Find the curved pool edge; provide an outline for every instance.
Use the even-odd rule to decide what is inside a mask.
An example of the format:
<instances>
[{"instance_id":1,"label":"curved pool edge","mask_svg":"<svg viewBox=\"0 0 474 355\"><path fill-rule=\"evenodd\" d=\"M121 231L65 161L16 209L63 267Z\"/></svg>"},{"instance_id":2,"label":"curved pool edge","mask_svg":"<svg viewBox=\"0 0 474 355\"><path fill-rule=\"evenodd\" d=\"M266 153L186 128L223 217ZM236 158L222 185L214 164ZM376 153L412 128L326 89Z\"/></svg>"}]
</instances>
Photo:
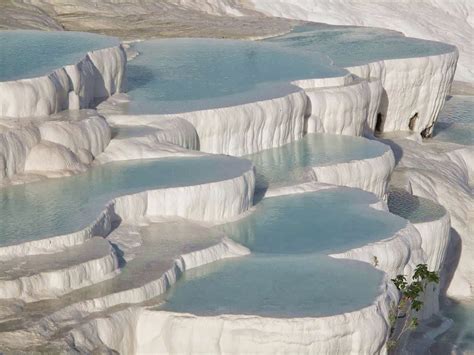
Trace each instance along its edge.
<instances>
[{"instance_id":1,"label":"curved pool edge","mask_svg":"<svg viewBox=\"0 0 474 355\"><path fill-rule=\"evenodd\" d=\"M227 180L210 182L187 186L153 189L118 197L109 202L95 220L86 228L69 234L36 240L13 245L0 247L0 258L4 260L31 255L38 255L59 252L68 247L80 244L94 236L101 236L106 237L111 231L113 221L136 221L140 218L148 216L177 216L202 221L214 221L229 218L242 213L249 209L253 204L253 195L255 180L253 165L249 164L249 169L245 171L241 175ZM176 201L183 201L177 205Z\"/></svg>"},{"instance_id":2,"label":"curved pool edge","mask_svg":"<svg viewBox=\"0 0 474 355\"><path fill-rule=\"evenodd\" d=\"M236 243L222 235L220 240L202 249L193 250L182 254L171 262L168 269L163 274L157 275L155 279L139 287L126 289L70 304L29 324L26 332L22 329L4 331L0 333L0 342L5 349L16 349L18 339L23 339L25 348L32 345L37 346L56 343L58 339L52 341L49 337L64 326L69 328L73 325L83 327L89 327L95 323L94 314L98 315L110 308L126 304L128 309L135 304L139 304L155 298L162 294L177 281L183 272L219 260L246 256L250 253L248 249ZM91 317L93 321L82 323L81 318ZM41 333L41 337L36 336L30 339L31 332ZM71 315L79 323L71 322ZM94 343L93 337L87 344ZM131 329L129 325L124 329ZM70 336L66 332L66 338ZM73 334L74 330L69 332Z\"/></svg>"},{"instance_id":3,"label":"curved pool edge","mask_svg":"<svg viewBox=\"0 0 474 355\"><path fill-rule=\"evenodd\" d=\"M382 155L378 157L330 165L312 167L315 180L320 182L362 189L373 193L380 198L386 199L386 192L390 176L395 166L395 158L391 149L388 146L386 152Z\"/></svg>"},{"instance_id":4,"label":"curved pool edge","mask_svg":"<svg viewBox=\"0 0 474 355\"><path fill-rule=\"evenodd\" d=\"M124 90L126 83L126 65L127 61L125 51L121 45L87 52L83 59L77 63L59 68L48 74L33 78L0 82L0 116L10 117L47 116L68 109L90 108L98 100L102 100Z\"/></svg>"},{"instance_id":5,"label":"curved pool edge","mask_svg":"<svg viewBox=\"0 0 474 355\"><path fill-rule=\"evenodd\" d=\"M137 320L135 344L137 352L144 352L154 349L166 350L172 348L178 351L207 351L221 353L232 351L245 352L251 351L268 352L285 350L297 352L333 352L342 348L347 352L377 353L383 349L390 328L386 320L390 309L389 305L398 298L393 286L386 284L381 287L382 293L371 305L360 310L334 316L317 318L300 318L284 319L253 316L226 315L210 317L199 317L189 314L141 309ZM202 335L205 328L207 342L200 342L203 336L191 337L191 333ZM151 321L157 325L157 329L146 328L146 324ZM190 342L180 342L182 338L190 339ZM164 337L165 332L168 336Z\"/></svg>"}]
</instances>

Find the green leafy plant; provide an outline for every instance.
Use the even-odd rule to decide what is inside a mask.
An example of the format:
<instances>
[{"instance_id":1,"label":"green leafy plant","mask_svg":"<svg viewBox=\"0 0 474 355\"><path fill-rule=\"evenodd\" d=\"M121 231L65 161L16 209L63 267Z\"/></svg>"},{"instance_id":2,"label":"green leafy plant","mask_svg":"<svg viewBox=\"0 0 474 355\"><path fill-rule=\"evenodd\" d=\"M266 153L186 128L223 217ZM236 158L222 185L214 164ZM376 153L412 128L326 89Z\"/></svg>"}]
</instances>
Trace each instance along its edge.
<instances>
[{"instance_id":1,"label":"green leafy plant","mask_svg":"<svg viewBox=\"0 0 474 355\"><path fill-rule=\"evenodd\" d=\"M394 304L390 313L389 318L391 329L390 339L387 343L388 349L393 349L402 336L408 331L415 329L418 325L418 319L416 315L423 307L422 297L429 283L439 284L439 277L437 273L429 270L426 264L418 264L413 275L411 282L408 281L405 275L397 275L392 281L400 292L401 296L398 305ZM397 331L398 327L401 330Z\"/></svg>"}]
</instances>

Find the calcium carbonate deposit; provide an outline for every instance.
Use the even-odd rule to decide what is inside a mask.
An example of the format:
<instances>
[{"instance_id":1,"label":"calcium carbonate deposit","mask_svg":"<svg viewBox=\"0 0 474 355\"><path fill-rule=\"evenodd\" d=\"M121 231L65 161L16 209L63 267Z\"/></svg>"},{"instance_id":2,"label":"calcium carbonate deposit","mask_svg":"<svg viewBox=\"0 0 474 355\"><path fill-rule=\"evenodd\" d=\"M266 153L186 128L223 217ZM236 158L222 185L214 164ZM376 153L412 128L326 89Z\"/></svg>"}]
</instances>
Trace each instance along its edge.
<instances>
[{"instance_id":1,"label":"calcium carbonate deposit","mask_svg":"<svg viewBox=\"0 0 474 355\"><path fill-rule=\"evenodd\" d=\"M96 4L42 0L8 4L9 24L62 28L74 24L73 16L83 16L82 26L96 23L107 8L119 18L118 7L128 8L131 23L142 21L143 32L135 31L134 41L122 42L117 38L84 32L16 30L0 31L0 352L160 354L165 353L288 353L331 354L442 353L474 351L472 300L474 296L474 199L473 102L470 96L449 96L461 51L464 78L469 77L464 56L468 50L445 43L412 38L388 29L297 22L265 17L258 11L302 19L293 2L277 1L272 9L265 1L164 1L161 5L131 1L120 5L106 1ZM438 274L441 282L430 284L422 295L423 306L415 315L420 325L394 341L400 330L393 313L402 297L391 279L404 274L410 283L419 264ZM170 37L190 26L221 26L227 18L230 27L220 33L273 33L258 40L190 38L146 39L155 35ZM147 16L158 9L182 18L183 26L173 32L150 31ZM105 33L111 30L110 19L103 19Z\"/></svg>"}]
</instances>

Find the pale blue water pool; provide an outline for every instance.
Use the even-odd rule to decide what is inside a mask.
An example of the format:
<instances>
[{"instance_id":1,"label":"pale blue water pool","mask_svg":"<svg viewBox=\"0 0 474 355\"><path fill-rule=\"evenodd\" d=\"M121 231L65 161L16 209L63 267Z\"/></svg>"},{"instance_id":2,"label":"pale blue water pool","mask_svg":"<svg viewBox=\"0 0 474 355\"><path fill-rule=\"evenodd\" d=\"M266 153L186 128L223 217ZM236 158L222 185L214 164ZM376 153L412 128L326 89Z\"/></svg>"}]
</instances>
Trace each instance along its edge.
<instances>
[{"instance_id":1,"label":"pale blue water pool","mask_svg":"<svg viewBox=\"0 0 474 355\"><path fill-rule=\"evenodd\" d=\"M436 140L467 145L474 145L474 96L459 96L453 96L448 99L443 109L440 113L437 121L434 127L433 134L433 139Z\"/></svg>"},{"instance_id":2,"label":"pale blue water pool","mask_svg":"<svg viewBox=\"0 0 474 355\"><path fill-rule=\"evenodd\" d=\"M370 305L379 293L383 274L365 263L345 260L338 260L322 255L313 254L302 256L278 256L274 255L254 256L225 260L207 265L185 272L182 277L167 295L167 301L161 309L169 311L190 313L202 316L225 314L244 314L283 318L328 316L356 310Z\"/></svg>"},{"instance_id":3,"label":"pale blue water pool","mask_svg":"<svg viewBox=\"0 0 474 355\"><path fill-rule=\"evenodd\" d=\"M245 157L253 162L256 167L257 175L257 188L275 187L300 183L308 179L308 170L312 167L324 165L341 163L356 160L367 159L380 156L391 148L381 143L360 137L355 137L339 135L314 133L315 134L309 134L302 139L277 148L269 149Z\"/></svg>"},{"instance_id":4,"label":"pale blue water pool","mask_svg":"<svg viewBox=\"0 0 474 355\"><path fill-rule=\"evenodd\" d=\"M349 26L334 26L322 24L309 24L298 27L290 33L282 36L266 39L265 41L279 44L283 46L295 49L314 51L326 54L337 66L344 67L354 66L385 59L391 59L417 57L435 55L454 51L456 47L444 43L404 37L401 33L383 29Z\"/></svg>"},{"instance_id":5,"label":"pale blue water pool","mask_svg":"<svg viewBox=\"0 0 474 355\"><path fill-rule=\"evenodd\" d=\"M48 32L44 31L20 30L12 31L0 31L0 81L8 81L35 77L45 75L63 66L76 63L85 57L87 52L119 45L119 40L113 37L81 32L57 31Z\"/></svg>"},{"instance_id":6,"label":"pale blue water pool","mask_svg":"<svg viewBox=\"0 0 474 355\"><path fill-rule=\"evenodd\" d=\"M75 232L92 223L108 202L115 197L152 189L193 185L235 178L251 168L251 163L246 160L218 155L195 158L172 158L112 163L94 168L83 174L61 179L49 179L44 181L0 189L0 245L7 245Z\"/></svg>"},{"instance_id":7,"label":"pale blue water pool","mask_svg":"<svg viewBox=\"0 0 474 355\"><path fill-rule=\"evenodd\" d=\"M400 217L381 211L372 209L368 205L378 200L373 194L357 189L339 188L314 192L263 199L253 213L233 223L226 224L220 227L224 232L237 242L246 246L254 252L265 253L289 254L304 253L330 253L342 251L390 237L406 225L406 221Z\"/></svg>"},{"instance_id":8,"label":"pale blue water pool","mask_svg":"<svg viewBox=\"0 0 474 355\"><path fill-rule=\"evenodd\" d=\"M331 77L345 75L346 71L330 65L327 58L319 54L292 50L261 42L209 39L164 39L140 42L134 45L141 54L128 64L128 74L129 94L133 99L127 108L128 112L140 114L149 113L171 113L192 111L210 108L230 106L282 96L299 90L287 82L298 79Z\"/></svg>"},{"instance_id":9,"label":"pale blue water pool","mask_svg":"<svg viewBox=\"0 0 474 355\"><path fill-rule=\"evenodd\" d=\"M369 305L379 293L383 274L368 264L354 261L331 259L327 254L346 250L390 237L406 225L406 221L399 217L369 208L368 204L376 201L375 195L360 190L340 188L315 192L277 197L262 200L252 214L235 222L216 227L238 242L248 247L253 255L235 260L224 260L187 272L165 296L166 302L160 309L178 312L187 312L199 315L234 314L250 314L274 317L299 317L324 316L353 311Z\"/></svg>"}]
</instances>

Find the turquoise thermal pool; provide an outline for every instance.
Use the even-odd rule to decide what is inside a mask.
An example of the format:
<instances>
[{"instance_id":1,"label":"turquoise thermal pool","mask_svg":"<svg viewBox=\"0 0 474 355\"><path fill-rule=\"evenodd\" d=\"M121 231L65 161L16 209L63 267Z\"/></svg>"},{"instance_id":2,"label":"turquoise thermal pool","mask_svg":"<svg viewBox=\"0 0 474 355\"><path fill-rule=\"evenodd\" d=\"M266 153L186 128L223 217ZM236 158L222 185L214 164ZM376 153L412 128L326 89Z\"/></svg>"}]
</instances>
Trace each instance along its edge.
<instances>
[{"instance_id":1,"label":"turquoise thermal pool","mask_svg":"<svg viewBox=\"0 0 474 355\"><path fill-rule=\"evenodd\" d=\"M370 208L369 204L378 201L372 194L359 190L342 188L307 193L268 198L259 203L253 213L237 221L216 227L236 241L248 247L252 252L252 256L218 262L184 273L183 277L165 296L167 302L159 309L201 315L234 314L247 314L276 317L301 317L324 316L353 311L371 304L380 292L383 273L366 263L330 258L327 254L347 250L391 237L406 225L406 221L399 217Z\"/></svg>"},{"instance_id":2,"label":"turquoise thermal pool","mask_svg":"<svg viewBox=\"0 0 474 355\"><path fill-rule=\"evenodd\" d=\"M390 212L408 220L413 223L420 223L432 221L440 219L446 214L446 210L440 205L427 199L413 195L403 190L396 189L391 191L388 198L388 205Z\"/></svg>"},{"instance_id":3,"label":"turquoise thermal pool","mask_svg":"<svg viewBox=\"0 0 474 355\"><path fill-rule=\"evenodd\" d=\"M128 64L128 74L129 94L132 99L126 110L133 114L173 113L193 111L211 108L230 106L284 96L299 89L288 83L296 79L335 77L345 75L347 71L330 65L327 57L314 53L296 51L271 44L261 42L207 39L164 39L146 41L135 44L134 48L140 52L139 56Z\"/></svg>"},{"instance_id":4,"label":"turquoise thermal pool","mask_svg":"<svg viewBox=\"0 0 474 355\"><path fill-rule=\"evenodd\" d=\"M468 145L474 145L474 96L453 96L447 100L443 109L440 113L438 120L434 126L433 137L436 140Z\"/></svg>"},{"instance_id":5,"label":"turquoise thermal pool","mask_svg":"<svg viewBox=\"0 0 474 355\"><path fill-rule=\"evenodd\" d=\"M94 221L110 200L123 195L154 189L194 185L234 178L251 169L251 163L247 160L217 155L192 158L172 158L112 163L96 167L83 174L61 179L49 179L44 181L0 189L0 245L8 245L71 233L82 229Z\"/></svg>"},{"instance_id":6,"label":"turquoise thermal pool","mask_svg":"<svg viewBox=\"0 0 474 355\"><path fill-rule=\"evenodd\" d=\"M390 59L421 57L446 53L455 50L454 46L444 43L404 37L401 33L394 31L364 27L346 26L334 26L322 24L308 24L298 27L293 31L285 35L264 40L294 49L315 51L326 54L336 66L345 67L355 66L381 60Z\"/></svg>"},{"instance_id":7,"label":"turquoise thermal pool","mask_svg":"<svg viewBox=\"0 0 474 355\"><path fill-rule=\"evenodd\" d=\"M95 34L78 32L58 31L47 32L43 31L17 30L13 31L0 31L0 81L6 81L23 79L46 75L55 70L64 66L77 63L85 57L87 52L119 45L119 40L113 37L109 37Z\"/></svg>"},{"instance_id":8,"label":"turquoise thermal pool","mask_svg":"<svg viewBox=\"0 0 474 355\"><path fill-rule=\"evenodd\" d=\"M123 263L118 275L111 279L76 290L55 300L46 300L40 303L39 309L48 311L52 308L64 307L71 304L141 287L155 281L169 270L181 255L210 247L219 243L222 237L219 232L202 227L186 220L178 220L159 223L155 223L139 228L142 245L133 249L134 258Z\"/></svg>"},{"instance_id":9,"label":"turquoise thermal pool","mask_svg":"<svg viewBox=\"0 0 474 355\"><path fill-rule=\"evenodd\" d=\"M244 156L253 162L256 167L257 177L257 188L266 188L270 186L274 187L294 184L302 182L309 179L311 167L319 166L372 158L382 155L391 148L381 143L358 137L329 134L314 133L307 135L301 139L278 148L268 149L258 153Z\"/></svg>"},{"instance_id":10,"label":"turquoise thermal pool","mask_svg":"<svg viewBox=\"0 0 474 355\"><path fill-rule=\"evenodd\" d=\"M263 256L252 256L216 262L185 272L182 277L166 296L168 301L158 310L195 314L201 316L210 316L224 314L254 315L283 318L328 316L356 310L370 305L380 292L380 287L383 277L383 273L374 269L371 265L360 262L333 259L323 255L296 255L290 256L267 255Z\"/></svg>"},{"instance_id":11,"label":"turquoise thermal pool","mask_svg":"<svg viewBox=\"0 0 474 355\"><path fill-rule=\"evenodd\" d=\"M389 213L371 208L369 204L377 202L377 198L372 194L358 189L339 188L314 192L268 198L261 201L253 213L233 223L226 224L221 226L222 230L234 240L246 246L254 252L263 253L289 254L306 253L329 253L340 252L390 237L407 224L405 220Z\"/></svg>"}]
</instances>

